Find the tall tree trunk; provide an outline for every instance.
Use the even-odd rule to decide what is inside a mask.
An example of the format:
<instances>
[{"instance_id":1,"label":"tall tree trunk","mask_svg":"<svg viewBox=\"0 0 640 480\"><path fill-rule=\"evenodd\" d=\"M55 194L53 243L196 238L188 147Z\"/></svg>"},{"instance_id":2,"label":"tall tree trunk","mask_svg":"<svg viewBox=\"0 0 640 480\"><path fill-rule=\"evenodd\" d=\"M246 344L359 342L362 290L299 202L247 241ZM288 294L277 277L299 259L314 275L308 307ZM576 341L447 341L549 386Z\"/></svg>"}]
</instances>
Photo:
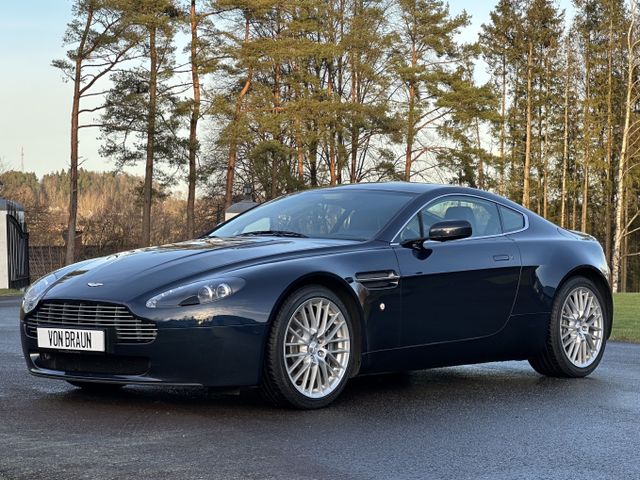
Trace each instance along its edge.
<instances>
[{"instance_id":1,"label":"tall tree trunk","mask_svg":"<svg viewBox=\"0 0 640 480\"><path fill-rule=\"evenodd\" d=\"M585 145L583 163L583 179L582 196L581 219L581 230L588 234L588 210L589 188L590 161L591 151L591 112L590 103L591 59L587 49L585 80L585 92L584 115Z\"/></svg>"},{"instance_id":2,"label":"tall tree trunk","mask_svg":"<svg viewBox=\"0 0 640 480\"><path fill-rule=\"evenodd\" d=\"M356 177L359 139L359 130L356 119L357 115L358 93L358 61L355 52L351 52L351 97L352 113L351 136L351 150L350 155L351 159L350 182L355 184L357 180ZM354 15L357 15L357 2L354 3Z\"/></svg>"},{"instance_id":3,"label":"tall tree trunk","mask_svg":"<svg viewBox=\"0 0 640 480\"><path fill-rule=\"evenodd\" d=\"M569 53L567 55L567 62L565 78L564 101L564 114L563 137L563 160L562 167L561 190L561 205L560 224L564 229L567 225L566 213L567 201L567 180L568 168L569 146L569 95L571 68Z\"/></svg>"},{"instance_id":4,"label":"tall tree trunk","mask_svg":"<svg viewBox=\"0 0 640 480\"><path fill-rule=\"evenodd\" d=\"M604 249L607 262L611 262L612 238L612 187L611 183L612 179L613 145L613 60L614 36L613 19L610 19L609 26L609 39L607 57L608 62L607 71L607 136L605 170L605 245Z\"/></svg>"},{"instance_id":5,"label":"tall tree trunk","mask_svg":"<svg viewBox=\"0 0 640 480\"><path fill-rule=\"evenodd\" d=\"M412 80L409 86L408 110L406 140L405 163L404 181L411 181L411 174L413 155L413 148L415 129L415 86Z\"/></svg>"},{"instance_id":6,"label":"tall tree trunk","mask_svg":"<svg viewBox=\"0 0 640 480\"><path fill-rule=\"evenodd\" d=\"M274 68L274 111L276 116L278 115L281 105L280 88L281 90L281 64L276 61ZM271 174L271 188L270 199L276 198L278 195L278 188L277 183L279 176L280 157L278 153L274 155L272 155ZM282 142L280 131L280 127L279 123L276 127L277 131L274 136L278 142ZM278 38L280 33L278 30Z\"/></svg>"},{"instance_id":7,"label":"tall tree trunk","mask_svg":"<svg viewBox=\"0 0 640 480\"><path fill-rule=\"evenodd\" d=\"M332 117L330 121L329 136L328 142L329 150L329 163L330 185L337 185L336 165L335 132L335 115L332 111ZM328 77L327 90L329 102L333 102L333 69L332 60L329 61L328 68Z\"/></svg>"},{"instance_id":8,"label":"tall tree trunk","mask_svg":"<svg viewBox=\"0 0 640 480\"><path fill-rule=\"evenodd\" d=\"M231 205L233 200L233 190L237 157L238 143L239 143L238 134L239 123L242 117L242 107L244 99L250 88L252 80L252 68L249 68L245 82L236 100L234 115L231 124L232 129L228 155L225 186L225 209ZM245 10L245 21L244 44L248 42L250 34L250 14Z\"/></svg>"},{"instance_id":9,"label":"tall tree trunk","mask_svg":"<svg viewBox=\"0 0 640 480\"><path fill-rule=\"evenodd\" d=\"M544 140L544 149L542 153L542 203L543 201L542 215L544 218L548 218L548 153L549 131L548 125L549 123L548 112L545 108Z\"/></svg>"},{"instance_id":10,"label":"tall tree trunk","mask_svg":"<svg viewBox=\"0 0 640 480\"><path fill-rule=\"evenodd\" d=\"M415 113L417 89L416 80L417 79L413 78L409 81L408 100L407 130L406 135L405 167L404 178L405 181L410 181L413 158L413 146L415 138L415 126L416 124ZM414 71L417 65L418 57L417 45L413 39L412 44L412 52L411 63L412 71ZM417 27L414 21L413 28L414 34L411 38L415 38L415 31Z\"/></svg>"},{"instance_id":11,"label":"tall tree trunk","mask_svg":"<svg viewBox=\"0 0 640 480\"><path fill-rule=\"evenodd\" d=\"M153 25L149 30L149 45L150 65L149 88L149 104L147 126L146 160L144 186L143 189L143 210L142 231L141 246L149 246L151 237L151 215L154 160L154 152L155 132L157 101L157 77L158 63L156 43L157 28Z\"/></svg>"},{"instance_id":12,"label":"tall tree trunk","mask_svg":"<svg viewBox=\"0 0 640 480\"><path fill-rule=\"evenodd\" d=\"M317 170L318 141L314 139L311 143L309 147L309 176L310 186L314 187L318 187Z\"/></svg>"},{"instance_id":13,"label":"tall tree trunk","mask_svg":"<svg viewBox=\"0 0 640 480\"><path fill-rule=\"evenodd\" d=\"M542 137L542 145L540 149L542 176L542 215L544 218L548 218L548 156L549 134L549 114L548 102L550 97L549 92L549 88L550 68L549 61L545 58L545 70L544 95L544 124Z\"/></svg>"},{"instance_id":14,"label":"tall tree trunk","mask_svg":"<svg viewBox=\"0 0 640 480\"><path fill-rule=\"evenodd\" d=\"M499 178L499 194L504 196L506 191L505 184L505 175L506 165L505 152L506 130L506 120L507 88L506 59L506 55L502 55L502 70L501 74L502 78L501 115L500 144L500 155Z\"/></svg>"},{"instance_id":15,"label":"tall tree trunk","mask_svg":"<svg viewBox=\"0 0 640 480\"><path fill-rule=\"evenodd\" d=\"M478 119L476 117L475 124L476 136L476 140L478 151L478 189L485 189L484 172L484 161L482 153L481 145L481 141L480 124Z\"/></svg>"},{"instance_id":16,"label":"tall tree trunk","mask_svg":"<svg viewBox=\"0 0 640 480\"><path fill-rule=\"evenodd\" d=\"M296 146L297 168L297 173L298 179L301 185L305 184L304 183L304 158L302 138L301 123L300 118L296 115L295 124L295 133L296 137L295 142Z\"/></svg>"},{"instance_id":17,"label":"tall tree trunk","mask_svg":"<svg viewBox=\"0 0 640 480\"><path fill-rule=\"evenodd\" d=\"M526 130L525 159L523 177L523 190L522 203L525 208L529 208L530 202L530 176L532 133L532 107L533 85L533 45L532 41L529 41L527 63L527 95Z\"/></svg>"},{"instance_id":18,"label":"tall tree trunk","mask_svg":"<svg viewBox=\"0 0 640 480\"><path fill-rule=\"evenodd\" d=\"M199 65L197 52L198 46L198 19L196 11L196 0L191 0L190 18L191 28L191 67L193 91L193 104L190 121L189 150L188 196L187 201L187 237L192 239L195 235L195 225L194 227L195 207L196 175L196 155L198 146L197 137L197 127L200 114L201 96L200 98Z\"/></svg>"},{"instance_id":19,"label":"tall tree trunk","mask_svg":"<svg viewBox=\"0 0 640 480\"><path fill-rule=\"evenodd\" d=\"M67 265L75 262L75 241L77 225L78 191L78 164L79 154L78 150L79 144L78 136L79 128L79 117L82 75L82 64L84 59L86 42L88 37L93 19L93 4L89 3L86 22L78 48L75 63L73 93L71 117L70 148L70 168L69 172L70 186L70 192L68 212L67 233L65 261Z\"/></svg>"},{"instance_id":20,"label":"tall tree trunk","mask_svg":"<svg viewBox=\"0 0 640 480\"><path fill-rule=\"evenodd\" d=\"M627 82L625 106L625 116L622 141L617 176L617 183L615 221L615 231L612 255L612 288L615 293L619 290L621 264L623 259L622 254L623 241L626 235L627 228L624 216L625 208L625 195L626 173L628 166L628 152L631 130L631 119L634 106L634 85L637 67L636 50L640 45L640 39L635 37L638 8L637 0L631 2L631 20L627 34Z\"/></svg>"}]
</instances>

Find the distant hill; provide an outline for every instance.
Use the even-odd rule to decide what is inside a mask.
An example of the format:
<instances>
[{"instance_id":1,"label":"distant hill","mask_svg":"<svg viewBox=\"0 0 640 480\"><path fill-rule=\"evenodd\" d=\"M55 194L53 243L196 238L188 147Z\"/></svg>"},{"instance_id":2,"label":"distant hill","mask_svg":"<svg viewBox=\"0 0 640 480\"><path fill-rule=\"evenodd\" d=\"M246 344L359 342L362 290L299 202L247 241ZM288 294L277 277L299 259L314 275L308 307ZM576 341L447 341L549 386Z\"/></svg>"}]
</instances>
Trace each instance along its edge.
<instances>
[{"instance_id":1,"label":"distant hill","mask_svg":"<svg viewBox=\"0 0 640 480\"><path fill-rule=\"evenodd\" d=\"M79 175L78 230L82 231L83 244L111 250L137 246L140 233L141 212L140 197L142 178L125 173L88 171L80 168ZM32 172L8 171L0 175L0 197L21 203L25 209L31 245L64 245L63 233L66 229L69 192L68 171L60 171L45 175L40 179ZM186 201L166 191L157 191L155 196L154 215L155 223L152 229L152 244L161 244L184 239L184 225L186 221ZM200 231L205 231L215 224L217 209L216 202L205 198L201 200L197 206Z\"/></svg>"}]
</instances>

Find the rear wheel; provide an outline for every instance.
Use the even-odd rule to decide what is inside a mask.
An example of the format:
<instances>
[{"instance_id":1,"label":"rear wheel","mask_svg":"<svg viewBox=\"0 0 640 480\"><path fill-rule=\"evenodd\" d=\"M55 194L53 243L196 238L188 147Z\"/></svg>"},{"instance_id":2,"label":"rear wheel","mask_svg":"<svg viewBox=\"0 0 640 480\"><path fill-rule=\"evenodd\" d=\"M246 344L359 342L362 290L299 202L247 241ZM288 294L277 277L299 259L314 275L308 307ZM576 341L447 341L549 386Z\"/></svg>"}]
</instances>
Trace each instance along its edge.
<instances>
[{"instance_id":1,"label":"rear wheel","mask_svg":"<svg viewBox=\"0 0 640 480\"><path fill-rule=\"evenodd\" d=\"M353 323L346 307L339 297L330 290L321 286L309 286L296 291L284 302L273 323L268 341L261 391L268 401L276 405L307 409L324 407L337 398L353 371L355 360Z\"/></svg>"},{"instance_id":2,"label":"rear wheel","mask_svg":"<svg viewBox=\"0 0 640 480\"><path fill-rule=\"evenodd\" d=\"M80 388L86 391L96 393L106 393L113 392L119 390L123 386L122 384L102 383L91 382L75 381L68 380L67 382L75 387Z\"/></svg>"},{"instance_id":3,"label":"rear wheel","mask_svg":"<svg viewBox=\"0 0 640 480\"><path fill-rule=\"evenodd\" d=\"M545 350L539 355L528 360L533 368L541 374L554 377L583 377L591 373L600 363L606 345L606 335L610 321L609 314L604 307L605 303L602 294L594 283L590 279L583 277L573 277L560 288L553 305Z\"/></svg>"}]
</instances>

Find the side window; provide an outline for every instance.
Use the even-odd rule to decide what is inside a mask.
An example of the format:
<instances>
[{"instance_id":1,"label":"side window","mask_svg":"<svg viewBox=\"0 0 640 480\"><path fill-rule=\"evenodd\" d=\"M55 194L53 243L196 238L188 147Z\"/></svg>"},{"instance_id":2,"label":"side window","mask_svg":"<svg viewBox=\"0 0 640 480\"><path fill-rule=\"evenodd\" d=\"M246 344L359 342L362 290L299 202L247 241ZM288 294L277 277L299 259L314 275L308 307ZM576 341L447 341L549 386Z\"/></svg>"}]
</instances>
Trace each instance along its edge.
<instances>
[{"instance_id":1,"label":"side window","mask_svg":"<svg viewBox=\"0 0 640 480\"><path fill-rule=\"evenodd\" d=\"M524 215L516 211L506 207L500 206L500 213L502 217L503 227L505 233L521 230L525 227L525 220Z\"/></svg>"},{"instance_id":2,"label":"side window","mask_svg":"<svg viewBox=\"0 0 640 480\"><path fill-rule=\"evenodd\" d=\"M472 237L498 235L502 233L498 209L495 203L472 197L460 196L448 196L438 200L424 208L421 212L424 231L428 232L431 226L438 222L448 220L466 220L471 224L472 230Z\"/></svg>"},{"instance_id":3,"label":"side window","mask_svg":"<svg viewBox=\"0 0 640 480\"><path fill-rule=\"evenodd\" d=\"M420 227L420 222L418 216L420 214L416 214L403 229L400 234L400 242L415 240L422 238Z\"/></svg>"},{"instance_id":4,"label":"side window","mask_svg":"<svg viewBox=\"0 0 640 480\"><path fill-rule=\"evenodd\" d=\"M463 196L446 196L429 204L415 216L411 220L400 233L400 242L422 238L421 233L427 236L432 225L439 222L449 220L467 220L472 226L472 237L498 235L503 234L497 205L492 202L473 197ZM420 222L418 215L421 216L422 222L422 232ZM521 219L522 224L525 219Z\"/></svg>"}]
</instances>

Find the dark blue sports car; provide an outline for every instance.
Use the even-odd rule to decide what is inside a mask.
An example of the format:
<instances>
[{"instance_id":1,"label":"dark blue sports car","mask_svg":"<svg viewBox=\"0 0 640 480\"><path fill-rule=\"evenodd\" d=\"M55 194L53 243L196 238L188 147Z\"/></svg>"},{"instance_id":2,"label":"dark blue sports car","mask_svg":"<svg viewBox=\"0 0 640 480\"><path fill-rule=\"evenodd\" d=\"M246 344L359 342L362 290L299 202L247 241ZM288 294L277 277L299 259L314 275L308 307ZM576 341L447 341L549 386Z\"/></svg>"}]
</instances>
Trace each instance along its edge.
<instances>
[{"instance_id":1,"label":"dark blue sports car","mask_svg":"<svg viewBox=\"0 0 640 480\"><path fill-rule=\"evenodd\" d=\"M462 187L405 183L350 185L302 192L271 201L219 225L208 236L187 242L127 252L71 265L38 280L25 294L21 315L22 346L31 374L64 380L83 388L118 387L127 384L161 384L227 387L257 387L274 404L306 408L323 407L334 400L354 375L503 360L526 360L541 374L559 377L582 377L592 372L601 360L612 325L612 299L608 282L609 272L601 246L589 235L562 229L513 202L490 193Z\"/></svg>"}]
</instances>

